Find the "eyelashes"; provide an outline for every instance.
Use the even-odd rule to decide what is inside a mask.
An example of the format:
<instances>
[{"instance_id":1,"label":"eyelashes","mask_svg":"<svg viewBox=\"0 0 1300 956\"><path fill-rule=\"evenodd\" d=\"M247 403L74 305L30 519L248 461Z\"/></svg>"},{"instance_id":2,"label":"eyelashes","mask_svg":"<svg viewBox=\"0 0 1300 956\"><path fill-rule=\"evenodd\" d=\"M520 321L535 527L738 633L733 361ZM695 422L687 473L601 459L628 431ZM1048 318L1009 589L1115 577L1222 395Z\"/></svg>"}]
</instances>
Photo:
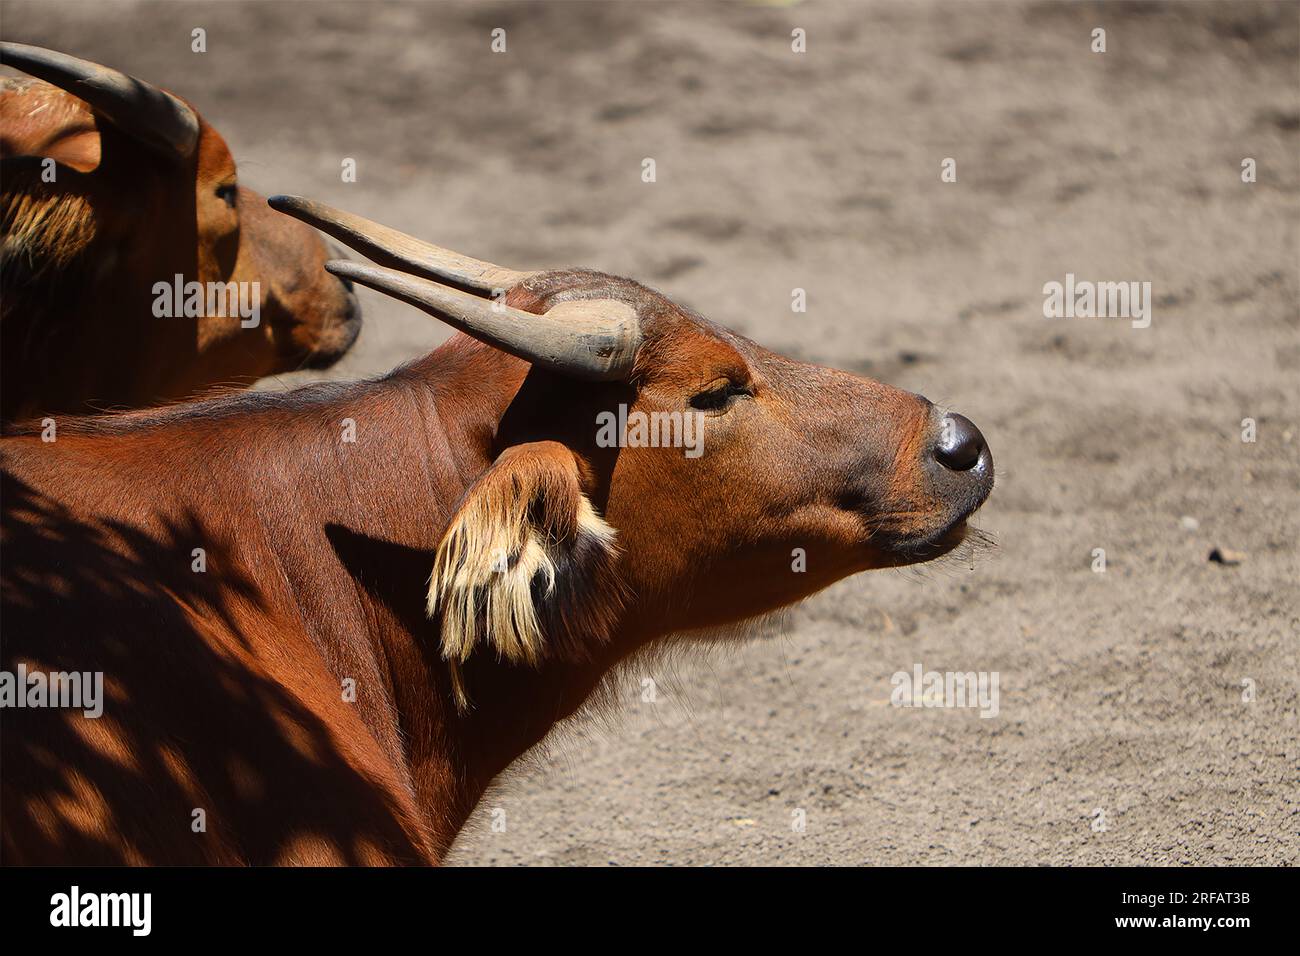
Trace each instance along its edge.
<instances>
[{"instance_id":1,"label":"eyelashes","mask_svg":"<svg viewBox=\"0 0 1300 956\"><path fill-rule=\"evenodd\" d=\"M689 402L691 407L703 411L724 411L730 407L738 397L753 396L750 387L738 385L732 382L727 382L723 385L702 392L692 397Z\"/></svg>"}]
</instances>

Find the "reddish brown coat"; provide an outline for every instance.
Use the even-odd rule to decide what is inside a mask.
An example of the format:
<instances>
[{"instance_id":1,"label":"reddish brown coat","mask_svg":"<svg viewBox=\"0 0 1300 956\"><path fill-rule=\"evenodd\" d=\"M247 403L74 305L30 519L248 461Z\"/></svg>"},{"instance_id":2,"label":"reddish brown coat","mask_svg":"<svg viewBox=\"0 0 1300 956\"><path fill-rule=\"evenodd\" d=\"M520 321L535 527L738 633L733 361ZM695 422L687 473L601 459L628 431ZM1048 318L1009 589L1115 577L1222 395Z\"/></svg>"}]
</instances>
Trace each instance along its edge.
<instances>
[{"instance_id":1,"label":"reddish brown coat","mask_svg":"<svg viewBox=\"0 0 1300 956\"><path fill-rule=\"evenodd\" d=\"M862 569L920 561L953 548L992 483L991 461L969 473L945 473L929 456L940 419L925 399L859 377L781 358L628 281L591 273L552 273L512 290L511 304L539 313L557 291L634 302L646 335L634 383L593 385L567 380L460 336L419 362L375 382L233 398L78 423L49 444L34 435L4 440L4 667L105 672L107 698L98 721L61 711L8 711L0 728L4 862L261 863L438 862L490 782L562 719L578 710L617 665L665 636L734 622L768 612ZM468 707L459 707L438 626L424 608L430 572L447 531L479 505L504 512L512 494L527 494L526 520L547 528L561 580L553 595L537 595L545 643L537 665L504 661L485 645L462 664ZM640 410L688 410L721 381L740 391L705 415L706 454L691 460L678 449L597 447L595 413L625 402ZM586 499L617 534L615 552L584 553L571 511ZM806 549L807 571L792 571L793 548ZM190 830L195 808L206 811L207 833ZM190 570L195 547L206 551L207 571ZM347 680L355 680L356 703L343 700ZM352 421L356 442L340 440Z\"/></svg>"}]
</instances>

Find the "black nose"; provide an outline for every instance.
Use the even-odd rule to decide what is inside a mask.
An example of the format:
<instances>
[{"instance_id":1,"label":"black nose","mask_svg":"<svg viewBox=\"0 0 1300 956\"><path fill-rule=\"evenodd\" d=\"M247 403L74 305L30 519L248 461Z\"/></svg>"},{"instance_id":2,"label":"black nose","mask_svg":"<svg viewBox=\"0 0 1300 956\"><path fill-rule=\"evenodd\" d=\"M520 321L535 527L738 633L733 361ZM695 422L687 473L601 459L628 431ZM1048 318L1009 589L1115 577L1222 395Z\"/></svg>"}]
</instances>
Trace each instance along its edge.
<instances>
[{"instance_id":1,"label":"black nose","mask_svg":"<svg viewBox=\"0 0 1300 956\"><path fill-rule=\"evenodd\" d=\"M985 448L985 440L978 428L967 418L959 414L950 414L945 417L941 426L939 441L934 450L935 459L949 469L956 471L966 471L975 466Z\"/></svg>"}]
</instances>

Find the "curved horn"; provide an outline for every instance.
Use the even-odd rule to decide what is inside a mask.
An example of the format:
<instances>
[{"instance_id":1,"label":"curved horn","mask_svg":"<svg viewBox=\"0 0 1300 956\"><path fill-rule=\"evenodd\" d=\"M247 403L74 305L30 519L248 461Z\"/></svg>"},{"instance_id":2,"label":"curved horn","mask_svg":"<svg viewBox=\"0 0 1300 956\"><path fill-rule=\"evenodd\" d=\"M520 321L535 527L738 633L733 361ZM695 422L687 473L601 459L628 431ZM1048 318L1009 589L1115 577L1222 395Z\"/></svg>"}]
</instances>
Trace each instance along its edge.
<instances>
[{"instance_id":1,"label":"curved horn","mask_svg":"<svg viewBox=\"0 0 1300 956\"><path fill-rule=\"evenodd\" d=\"M632 372L641 338L636 311L628 304L614 300L598 299L561 302L539 316L388 268L344 260L330 260L325 269L416 306L469 335L527 361L544 366L562 374L594 381L626 380Z\"/></svg>"},{"instance_id":2,"label":"curved horn","mask_svg":"<svg viewBox=\"0 0 1300 956\"><path fill-rule=\"evenodd\" d=\"M267 199L272 208L301 220L319 229L380 264L433 279L452 282L460 286L490 292L508 289L536 273L512 270L461 255L415 238L394 229L317 201L295 196L277 195Z\"/></svg>"},{"instance_id":3,"label":"curved horn","mask_svg":"<svg viewBox=\"0 0 1300 956\"><path fill-rule=\"evenodd\" d=\"M123 131L155 148L160 148L184 158L193 153L199 134L199 120L193 110L174 96L125 74L73 56L34 46L3 41L0 45L0 61L61 88L81 99Z\"/></svg>"}]
</instances>

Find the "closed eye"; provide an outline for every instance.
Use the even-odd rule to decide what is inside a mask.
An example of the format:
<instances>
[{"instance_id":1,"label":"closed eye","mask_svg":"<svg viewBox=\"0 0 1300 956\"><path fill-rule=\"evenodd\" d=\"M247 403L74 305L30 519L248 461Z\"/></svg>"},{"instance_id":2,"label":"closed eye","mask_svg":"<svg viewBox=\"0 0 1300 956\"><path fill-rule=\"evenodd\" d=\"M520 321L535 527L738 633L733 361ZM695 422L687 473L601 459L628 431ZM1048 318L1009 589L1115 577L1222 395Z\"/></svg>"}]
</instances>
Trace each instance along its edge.
<instances>
[{"instance_id":1,"label":"closed eye","mask_svg":"<svg viewBox=\"0 0 1300 956\"><path fill-rule=\"evenodd\" d=\"M748 387L728 381L697 394L690 399L689 403L693 408L703 411L721 412L728 410L738 397L752 396L753 391Z\"/></svg>"}]
</instances>

